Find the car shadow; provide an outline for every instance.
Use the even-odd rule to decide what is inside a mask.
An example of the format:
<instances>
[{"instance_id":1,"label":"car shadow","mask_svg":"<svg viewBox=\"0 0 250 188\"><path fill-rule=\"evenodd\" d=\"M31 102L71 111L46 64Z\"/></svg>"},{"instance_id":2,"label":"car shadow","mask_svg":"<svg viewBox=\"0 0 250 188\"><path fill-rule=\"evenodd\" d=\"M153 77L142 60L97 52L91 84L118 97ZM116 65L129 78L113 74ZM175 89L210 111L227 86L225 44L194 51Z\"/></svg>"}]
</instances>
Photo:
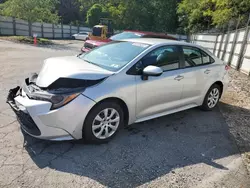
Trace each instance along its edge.
<instances>
[{"instance_id":1,"label":"car shadow","mask_svg":"<svg viewBox=\"0 0 250 188\"><path fill-rule=\"evenodd\" d=\"M43 168L48 167L55 170L74 174L90 178L108 187L132 187L139 186L169 173L175 173L175 169L201 163L203 163L217 169L226 170L229 169L215 160L231 156L240 153L232 136L229 131L229 127L218 107L213 111L205 112L196 108L144 122L131 125L120 131L118 135L113 140L106 144L98 145L89 145L85 144L80 141L54 142L37 140L25 134L25 147L32 159L39 168ZM233 108L229 105L220 103L223 108L231 108L235 113L243 109L236 107Z\"/></svg>"}]
</instances>

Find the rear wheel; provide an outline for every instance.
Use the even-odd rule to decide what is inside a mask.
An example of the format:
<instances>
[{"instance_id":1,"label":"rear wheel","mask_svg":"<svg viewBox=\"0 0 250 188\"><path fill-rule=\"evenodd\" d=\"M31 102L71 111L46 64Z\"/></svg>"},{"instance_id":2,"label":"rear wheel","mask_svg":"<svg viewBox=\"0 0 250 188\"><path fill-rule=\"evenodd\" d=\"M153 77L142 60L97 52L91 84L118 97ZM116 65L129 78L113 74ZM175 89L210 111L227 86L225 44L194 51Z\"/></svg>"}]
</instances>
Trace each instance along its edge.
<instances>
[{"instance_id":1,"label":"rear wheel","mask_svg":"<svg viewBox=\"0 0 250 188\"><path fill-rule=\"evenodd\" d=\"M211 110L216 107L219 101L221 94L221 87L219 85L215 84L211 86L206 95L204 99L203 103L201 107L203 110L207 110L207 111Z\"/></svg>"},{"instance_id":2,"label":"rear wheel","mask_svg":"<svg viewBox=\"0 0 250 188\"><path fill-rule=\"evenodd\" d=\"M109 102L104 102L99 104L92 109L88 115L85 121L83 131L83 136L86 141L90 143L96 143L98 144L107 142L115 136L120 128L123 127L124 121L124 114L122 109L117 103L111 102L107 101Z\"/></svg>"}]
</instances>

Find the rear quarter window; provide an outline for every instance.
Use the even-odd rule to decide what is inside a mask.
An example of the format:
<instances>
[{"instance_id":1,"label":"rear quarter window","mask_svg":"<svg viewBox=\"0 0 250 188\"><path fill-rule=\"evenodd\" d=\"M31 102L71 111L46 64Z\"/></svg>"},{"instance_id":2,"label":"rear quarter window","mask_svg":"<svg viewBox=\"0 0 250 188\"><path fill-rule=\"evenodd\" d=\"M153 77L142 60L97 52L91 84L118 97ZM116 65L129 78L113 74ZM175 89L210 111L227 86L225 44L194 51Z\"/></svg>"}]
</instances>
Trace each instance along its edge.
<instances>
[{"instance_id":1,"label":"rear quarter window","mask_svg":"<svg viewBox=\"0 0 250 188\"><path fill-rule=\"evenodd\" d=\"M199 66L213 63L215 62L213 58L205 52L202 50L198 48L189 46L183 46L183 51L185 63L185 67L188 67Z\"/></svg>"}]
</instances>

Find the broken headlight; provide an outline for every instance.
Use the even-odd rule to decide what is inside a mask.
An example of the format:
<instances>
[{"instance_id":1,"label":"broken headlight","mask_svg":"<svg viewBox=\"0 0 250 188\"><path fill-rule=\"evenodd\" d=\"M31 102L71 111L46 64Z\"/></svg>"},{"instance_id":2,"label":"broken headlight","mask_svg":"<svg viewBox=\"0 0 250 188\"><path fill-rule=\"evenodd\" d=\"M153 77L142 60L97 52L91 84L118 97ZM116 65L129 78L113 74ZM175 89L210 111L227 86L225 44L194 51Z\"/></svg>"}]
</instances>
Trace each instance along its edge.
<instances>
[{"instance_id":1,"label":"broken headlight","mask_svg":"<svg viewBox=\"0 0 250 188\"><path fill-rule=\"evenodd\" d=\"M74 99L81 94L80 92L76 93L64 94L53 94L42 92L36 92L34 93L33 93L31 98L38 100L48 101L52 103L52 105L51 109L56 109L61 107L67 104L73 100Z\"/></svg>"},{"instance_id":2,"label":"broken headlight","mask_svg":"<svg viewBox=\"0 0 250 188\"><path fill-rule=\"evenodd\" d=\"M52 105L51 109L56 109L61 107L65 105L74 99L78 96L88 87L92 86L101 82L101 81L105 79L93 80L86 80L67 78L60 78L58 79L47 87L46 88L42 88L38 86L34 83L35 81L34 79L27 78L25 81L23 89L26 94L27 94L29 98L37 100L48 101L52 103ZM37 75L33 75L33 77L37 78Z\"/></svg>"}]
</instances>

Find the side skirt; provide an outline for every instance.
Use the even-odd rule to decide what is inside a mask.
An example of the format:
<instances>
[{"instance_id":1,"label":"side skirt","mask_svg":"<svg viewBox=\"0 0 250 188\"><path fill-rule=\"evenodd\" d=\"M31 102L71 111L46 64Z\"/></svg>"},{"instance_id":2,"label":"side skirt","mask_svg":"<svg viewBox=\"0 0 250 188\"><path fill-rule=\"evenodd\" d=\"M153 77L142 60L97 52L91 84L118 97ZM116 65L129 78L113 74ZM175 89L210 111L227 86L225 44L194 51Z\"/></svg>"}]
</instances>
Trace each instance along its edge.
<instances>
[{"instance_id":1,"label":"side skirt","mask_svg":"<svg viewBox=\"0 0 250 188\"><path fill-rule=\"evenodd\" d=\"M135 121L135 123L137 123L152 119L156 118L170 114L186 110L192 108L199 106L195 104L190 104L192 105L188 105L174 109L160 113L152 115L146 117L140 118Z\"/></svg>"}]
</instances>

